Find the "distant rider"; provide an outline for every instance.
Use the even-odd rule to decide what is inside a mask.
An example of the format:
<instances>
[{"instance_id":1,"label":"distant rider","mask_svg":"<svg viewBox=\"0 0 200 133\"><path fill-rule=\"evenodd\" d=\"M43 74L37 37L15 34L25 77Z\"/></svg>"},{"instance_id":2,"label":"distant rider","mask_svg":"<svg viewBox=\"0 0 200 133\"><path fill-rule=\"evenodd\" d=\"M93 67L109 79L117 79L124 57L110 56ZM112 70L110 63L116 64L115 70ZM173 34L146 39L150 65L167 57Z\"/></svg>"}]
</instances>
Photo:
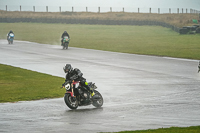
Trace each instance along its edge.
<instances>
[{"instance_id":1,"label":"distant rider","mask_svg":"<svg viewBox=\"0 0 200 133\"><path fill-rule=\"evenodd\" d=\"M61 46L63 44L63 40L65 36L69 36L67 37L70 38L69 33L68 35L67 31L64 31L64 32L61 37Z\"/></svg>"},{"instance_id":2,"label":"distant rider","mask_svg":"<svg viewBox=\"0 0 200 133\"><path fill-rule=\"evenodd\" d=\"M200 62L199 60L198 70L199 68L198 72L199 74L200 68Z\"/></svg>"},{"instance_id":3,"label":"distant rider","mask_svg":"<svg viewBox=\"0 0 200 133\"><path fill-rule=\"evenodd\" d=\"M64 72L68 74L66 74L66 80L64 81L70 81L68 80L74 81L72 80L76 81L80 81L81 86L85 87L91 94L92 97L96 95L95 94L93 90L89 88L91 87L88 86L88 83L87 83L85 78L82 77L83 73L77 68L73 69L71 65L72 64L66 64L63 68ZM61 85L63 86L66 84Z\"/></svg>"},{"instance_id":4,"label":"distant rider","mask_svg":"<svg viewBox=\"0 0 200 133\"><path fill-rule=\"evenodd\" d=\"M9 36L12 32L13 35L14 33L11 29L10 31L7 35L7 41L9 37Z\"/></svg>"}]
</instances>

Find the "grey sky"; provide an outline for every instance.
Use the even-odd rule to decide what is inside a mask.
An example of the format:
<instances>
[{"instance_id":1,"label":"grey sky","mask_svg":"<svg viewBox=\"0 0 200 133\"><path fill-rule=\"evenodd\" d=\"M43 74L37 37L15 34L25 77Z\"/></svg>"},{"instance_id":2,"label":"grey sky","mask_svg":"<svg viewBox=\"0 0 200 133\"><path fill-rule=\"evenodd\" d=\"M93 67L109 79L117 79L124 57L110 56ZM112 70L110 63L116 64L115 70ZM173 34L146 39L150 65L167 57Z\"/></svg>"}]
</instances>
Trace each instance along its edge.
<instances>
[{"instance_id":1,"label":"grey sky","mask_svg":"<svg viewBox=\"0 0 200 133\"><path fill-rule=\"evenodd\" d=\"M200 9L200 0L0 0L0 4L3 5L15 5L36 6L46 5L47 6L60 6L64 5L69 6L92 6L116 7L123 7L121 6L128 7L146 7L159 8L157 7L166 8L194 8L198 10Z\"/></svg>"},{"instance_id":2,"label":"grey sky","mask_svg":"<svg viewBox=\"0 0 200 133\"><path fill-rule=\"evenodd\" d=\"M18 6L19 8L19 5L24 6L31 6L29 7L36 6L47 6L60 7L58 6L72 7L72 6L76 8L76 9L86 7L91 8L95 8L99 7L104 8L114 7L123 8L121 7L128 8L172 8L186 8L190 9L190 8L198 10L200 10L200 0L0 0L0 9L5 7L5 5L12 6Z\"/></svg>"}]
</instances>

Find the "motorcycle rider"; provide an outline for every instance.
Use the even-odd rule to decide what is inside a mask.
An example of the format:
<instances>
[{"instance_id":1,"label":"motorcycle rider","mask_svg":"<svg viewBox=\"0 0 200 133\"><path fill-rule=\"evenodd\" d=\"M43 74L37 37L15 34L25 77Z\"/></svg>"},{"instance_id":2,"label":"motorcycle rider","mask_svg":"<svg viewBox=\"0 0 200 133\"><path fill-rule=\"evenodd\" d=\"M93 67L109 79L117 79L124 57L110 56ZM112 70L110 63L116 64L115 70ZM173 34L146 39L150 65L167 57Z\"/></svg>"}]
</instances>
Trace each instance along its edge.
<instances>
[{"instance_id":1,"label":"motorcycle rider","mask_svg":"<svg viewBox=\"0 0 200 133\"><path fill-rule=\"evenodd\" d=\"M91 94L92 98L94 98L95 94L93 90L89 88L91 87L88 86L88 83L87 83L85 78L82 77L83 73L77 68L73 69L71 65L72 64L66 64L63 68L63 69L66 74L67 72L65 81L71 80L71 81L75 80L73 81L80 81L81 86L85 87ZM62 84L63 88L65 85L66 84Z\"/></svg>"},{"instance_id":2,"label":"motorcycle rider","mask_svg":"<svg viewBox=\"0 0 200 133\"><path fill-rule=\"evenodd\" d=\"M199 74L200 70L200 62L199 60L198 70L199 68L198 72Z\"/></svg>"},{"instance_id":3,"label":"motorcycle rider","mask_svg":"<svg viewBox=\"0 0 200 133\"><path fill-rule=\"evenodd\" d=\"M7 35L7 41L9 37L9 36L12 32L13 35L14 33L11 29L10 31Z\"/></svg>"},{"instance_id":4,"label":"motorcycle rider","mask_svg":"<svg viewBox=\"0 0 200 133\"><path fill-rule=\"evenodd\" d=\"M69 40L70 38L70 37L68 33L66 32L68 31L64 31L64 32L61 37L61 46L63 43L64 36L68 36Z\"/></svg>"}]
</instances>

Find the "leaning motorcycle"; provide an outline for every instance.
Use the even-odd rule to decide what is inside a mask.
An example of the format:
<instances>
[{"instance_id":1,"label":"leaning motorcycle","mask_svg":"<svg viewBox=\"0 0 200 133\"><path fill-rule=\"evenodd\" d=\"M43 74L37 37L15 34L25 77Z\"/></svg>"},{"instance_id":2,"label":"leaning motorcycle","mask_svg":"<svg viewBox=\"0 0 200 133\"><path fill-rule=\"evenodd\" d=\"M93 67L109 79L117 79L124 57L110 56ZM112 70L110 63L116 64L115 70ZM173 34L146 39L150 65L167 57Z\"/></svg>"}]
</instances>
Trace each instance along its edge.
<instances>
[{"instance_id":1,"label":"leaning motorcycle","mask_svg":"<svg viewBox=\"0 0 200 133\"><path fill-rule=\"evenodd\" d=\"M64 36L62 43L63 49L68 49L68 47L70 39L68 36Z\"/></svg>"},{"instance_id":2,"label":"leaning motorcycle","mask_svg":"<svg viewBox=\"0 0 200 133\"><path fill-rule=\"evenodd\" d=\"M103 104L103 98L101 94L96 90L94 90L98 87L94 84L96 83L89 82L88 85L94 92L96 96L93 98L88 90L83 86L81 86L80 81L66 81L64 84L63 88L67 89L66 90L65 97L64 95L64 100L67 106L71 109L73 109L73 110L78 108L78 106L84 106L91 105L91 104L97 108L100 108Z\"/></svg>"},{"instance_id":3,"label":"leaning motorcycle","mask_svg":"<svg viewBox=\"0 0 200 133\"><path fill-rule=\"evenodd\" d=\"M8 39L7 39L9 44L13 44L14 36L13 32L12 34L11 32L8 37Z\"/></svg>"}]
</instances>

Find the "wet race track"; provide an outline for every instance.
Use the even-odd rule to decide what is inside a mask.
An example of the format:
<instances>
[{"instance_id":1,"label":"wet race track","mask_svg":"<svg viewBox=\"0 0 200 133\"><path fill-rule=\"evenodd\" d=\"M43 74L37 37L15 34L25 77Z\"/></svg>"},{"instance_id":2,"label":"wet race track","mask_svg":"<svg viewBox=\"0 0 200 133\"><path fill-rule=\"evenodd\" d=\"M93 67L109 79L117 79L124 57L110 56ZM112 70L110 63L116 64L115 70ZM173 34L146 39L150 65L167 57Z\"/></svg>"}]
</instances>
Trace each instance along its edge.
<instances>
[{"instance_id":1,"label":"wet race track","mask_svg":"<svg viewBox=\"0 0 200 133\"><path fill-rule=\"evenodd\" d=\"M138 55L83 49L69 47L69 50L62 50L61 46L39 44L35 43L20 41L16 41L10 46L6 40L0 40L0 63L28 69L61 77L65 77L62 67L67 63L71 63L74 68L77 67L82 71L87 81L92 81L96 83L98 90L104 98L104 104L102 108L98 109L92 106L79 107L77 110L70 110L65 104L63 98L32 101L25 101L14 103L0 103L0 132L7 132L22 133L59 132L80 133L113 132L127 130L153 129L165 127L179 126L183 127L200 125L200 75L197 71L198 61L196 60L179 59L173 58Z\"/></svg>"}]
</instances>

